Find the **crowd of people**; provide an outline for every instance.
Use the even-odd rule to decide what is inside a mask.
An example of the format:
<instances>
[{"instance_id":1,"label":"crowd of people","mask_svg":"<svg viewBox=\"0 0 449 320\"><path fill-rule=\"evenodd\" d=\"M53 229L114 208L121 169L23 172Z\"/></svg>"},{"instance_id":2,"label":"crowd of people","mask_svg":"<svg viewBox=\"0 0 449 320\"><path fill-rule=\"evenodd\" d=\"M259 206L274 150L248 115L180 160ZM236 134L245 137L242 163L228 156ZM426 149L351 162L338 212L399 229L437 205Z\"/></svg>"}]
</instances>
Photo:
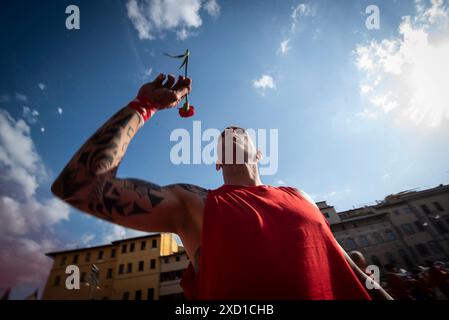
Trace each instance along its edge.
<instances>
[{"instance_id":1,"label":"crowd of people","mask_svg":"<svg viewBox=\"0 0 449 320\"><path fill-rule=\"evenodd\" d=\"M419 265L409 270L403 268L399 268L391 264L385 266L386 273L385 282L385 287L394 298L400 300L445 300L449 299L449 264L439 261L435 262L431 261L426 261L426 265L424 266Z\"/></svg>"},{"instance_id":2,"label":"crowd of people","mask_svg":"<svg viewBox=\"0 0 449 320\"><path fill-rule=\"evenodd\" d=\"M408 270L393 264L388 264L384 266L384 273L380 284L395 300L449 300L449 263L438 261L434 262L429 260L425 262L425 266L419 265ZM358 251L353 251L349 254L353 260L362 270L366 270L367 265L366 260L362 253Z\"/></svg>"}]
</instances>

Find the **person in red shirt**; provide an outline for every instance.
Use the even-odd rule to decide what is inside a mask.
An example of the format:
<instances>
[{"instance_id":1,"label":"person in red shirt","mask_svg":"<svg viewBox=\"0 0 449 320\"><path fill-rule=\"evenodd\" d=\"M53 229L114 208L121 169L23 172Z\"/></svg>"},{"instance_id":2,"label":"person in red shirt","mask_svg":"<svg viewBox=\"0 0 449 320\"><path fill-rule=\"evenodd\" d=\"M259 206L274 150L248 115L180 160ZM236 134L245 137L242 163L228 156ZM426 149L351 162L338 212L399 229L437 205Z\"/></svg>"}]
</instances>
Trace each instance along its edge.
<instances>
[{"instance_id":1,"label":"person in red shirt","mask_svg":"<svg viewBox=\"0 0 449 320\"><path fill-rule=\"evenodd\" d=\"M369 291L365 289L366 275L356 266L334 238L328 223L314 203L305 193L290 187L275 187L263 184L260 178L257 164L262 155L255 148L247 132L242 128L228 127L219 138L217 169L223 172L224 185L212 191L193 184L175 184L164 186L136 179L123 179L115 175L131 140L144 123L161 110L176 107L183 97L191 91L191 79L180 76L176 82L174 76L161 74L152 82L143 85L133 101L114 115L87 140L65 167L52 185L52 192L59 198L82 211L123 226L149 232L171 232L179 235L191 261L183 276L181 284L188 299L256 299L264 300L287 299L370 299ZM380 288L385 299L392 298Z\"/></svg>"}]
</instances>

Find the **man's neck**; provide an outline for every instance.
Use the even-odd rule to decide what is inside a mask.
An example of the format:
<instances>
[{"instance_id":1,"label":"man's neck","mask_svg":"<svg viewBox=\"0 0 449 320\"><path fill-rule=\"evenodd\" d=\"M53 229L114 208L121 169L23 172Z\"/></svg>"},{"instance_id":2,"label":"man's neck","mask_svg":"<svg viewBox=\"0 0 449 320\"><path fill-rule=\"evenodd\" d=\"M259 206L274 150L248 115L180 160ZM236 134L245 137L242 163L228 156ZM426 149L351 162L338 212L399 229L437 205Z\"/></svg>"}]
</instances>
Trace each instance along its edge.
<instances>
[{"instance_id":1,"label":"man's neck","mask_svg":"<svg viewBox=\"0 0 449 320\"><path fill-rule=\"evenodd\" d=\"M254 186L258 186L262 184L258 171L257 166L255 165L234 165L232 166L223 168L223 173L224 183L228 185Z\"/></svg>"}]
</instances>

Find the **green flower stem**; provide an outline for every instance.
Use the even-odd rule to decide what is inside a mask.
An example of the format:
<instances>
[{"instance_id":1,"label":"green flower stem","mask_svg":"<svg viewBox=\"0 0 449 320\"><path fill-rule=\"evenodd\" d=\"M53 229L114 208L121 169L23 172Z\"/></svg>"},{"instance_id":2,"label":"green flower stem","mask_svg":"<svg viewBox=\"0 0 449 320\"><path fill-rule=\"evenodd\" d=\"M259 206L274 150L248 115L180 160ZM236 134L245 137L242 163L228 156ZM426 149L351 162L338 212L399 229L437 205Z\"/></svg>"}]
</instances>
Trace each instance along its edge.
<instances>
[{"instance_id":1,"label":"green flower stem","mask_svg":"<svg viewBox=\"0 0 449 320\"><path fill-rule=\"evenodd\" d=\"M188 64L190 53L190 52L187 48L185 52L185 53L181 55L171 55L167 53L164 54L172 58L184 58L183 62L180 67L181 69L185 64L185 70L184 75L186 79L187 77L188 68ZM186 105L185 109L186 113L188 111L190 106L189 104L188 93L187 93L185 97L185 105Z\"/></svg>"}]
</instances>

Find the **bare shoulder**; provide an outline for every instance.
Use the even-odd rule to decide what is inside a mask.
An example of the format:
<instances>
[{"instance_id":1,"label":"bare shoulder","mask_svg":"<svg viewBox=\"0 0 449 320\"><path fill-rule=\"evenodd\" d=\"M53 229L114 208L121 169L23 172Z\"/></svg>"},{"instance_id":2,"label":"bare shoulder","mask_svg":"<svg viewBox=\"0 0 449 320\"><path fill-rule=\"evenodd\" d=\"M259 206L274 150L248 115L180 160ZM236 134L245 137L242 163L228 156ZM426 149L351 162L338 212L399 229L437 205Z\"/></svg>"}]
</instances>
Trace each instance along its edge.
<instances>
[{"instance_id":1,"label":"bare shoulder","mask_svg":"<svg viewBox=\"0 0 449 320\"><path fill-rule=\"evenodd\" d=\"M186 197L190 199L193 198L198 198L204 201L206 200L208 189L201 187L197 185L184 183L178 183L176 184L172 184L165 187L171 190L177 194L182 198Z\"/></svg>"},{"instance_id":2,"label":"bare shoulder","mask_svg":"<svg viewBox=\"0 0 449 320\"><path fill-rule=\"evenodd\" d=\"M199 259L199 249L201 245L201 236L203 224L203 218L208 189L193 184L180 183L176 184L165 186L177 195L183 205L185 212L183 222L180 226L178 233L185 247L189 257L191 257L196 271L197 269L197 263Z\"/></svg>"},{"instance_id":3,"label":"bare shoulder","mask_svg":"<svg viewBox=\"0 0 449 320\"><path fill-rule=\"evenodd\" d=\"M290 187L294 190L304 199L316 207L317 207L316 203L315 202L306 192L301 189L293 187Z\"/></svg>"},{"instance_id":4,"label":"bare shoulder","mask_svg":"<svg viewBox=\"0 0 449 320\"><path fill-rule=\"evenodd\" d=\"M190 229L192 228L196 229L202 227L202 218L208 192L208 189L201 187L197 185L184 183L178 183L164 187L172 191L180 201L184 208L186 213L185 218L184 228Z\"/></svg>"}]
</instances>

